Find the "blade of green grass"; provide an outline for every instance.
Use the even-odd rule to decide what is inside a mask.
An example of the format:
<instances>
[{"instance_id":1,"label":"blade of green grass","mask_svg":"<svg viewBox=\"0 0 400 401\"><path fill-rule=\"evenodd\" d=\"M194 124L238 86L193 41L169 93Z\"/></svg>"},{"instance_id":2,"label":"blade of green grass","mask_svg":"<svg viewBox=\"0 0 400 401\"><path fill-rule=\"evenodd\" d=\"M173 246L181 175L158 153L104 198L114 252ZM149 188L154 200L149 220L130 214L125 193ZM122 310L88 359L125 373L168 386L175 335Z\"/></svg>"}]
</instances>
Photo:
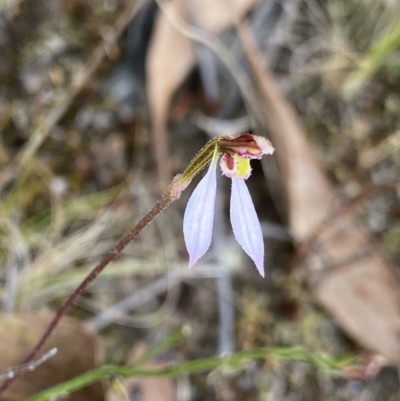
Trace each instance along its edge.
<instances>
[{"instance_id":1,"label":"blade of green grass","mask_svg":"<svg viewBox=\"0 0 400 401\"><path fill-rule=\"evenodd\" d=\"M128 367L110 366L106 366L88 372L71 380L44 391L28 399L27 401L40 401L53 400L65 396L74 391L100 380L114 376L118 376L122 378L139 377L160 377L173 378L182 375L197 373L211 370L222 366L233 368L237 368L248 362L263 359L267 357L274 357L280 359L302 361L312 364L324 371L331 373L338 372L344 367L355 363L355 356L334 357L312 353L300 347L280 347L278 348L262 348L239 352L223 358L217 357L213 357L185 362L178 365L162 368L150 369L152 368L140 368L136 365ZM160 349L165 351L169 341L175 341L175 338L171 338L164 343L160 344Z\"/></svg>"}]
</instances>

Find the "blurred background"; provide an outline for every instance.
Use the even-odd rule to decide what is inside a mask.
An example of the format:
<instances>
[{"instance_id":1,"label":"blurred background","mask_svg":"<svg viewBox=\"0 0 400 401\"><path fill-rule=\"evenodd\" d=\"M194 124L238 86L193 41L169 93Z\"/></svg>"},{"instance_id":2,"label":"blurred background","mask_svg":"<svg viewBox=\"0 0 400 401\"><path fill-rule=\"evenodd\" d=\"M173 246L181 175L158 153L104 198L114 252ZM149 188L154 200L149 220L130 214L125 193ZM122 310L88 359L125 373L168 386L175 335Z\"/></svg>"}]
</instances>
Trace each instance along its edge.
<instances>
[{"instance_id":1,"label":"blurred background","mask_svg":"<svg viewBox=\"0 0 400 401\"><path fill-rule=\"evenodd\" d=\"M183 212L197 180L103 272L76 303L53 340L60 353L4 393L4 400L20 400L102 364L130 365L142 354L184 327L186 338L146 363L153 368L263 347L288 349L229 369L223 366L197 374L182 374L173 379L132 379L111 387L108 380L69 398L80 400L280 400L284 401L341 400L400 400L400 384L397 367L400 362L399 258L400 254L400 129L400 2L393 0L93 0L0 0L0 287L2 315L0 322L0 374L21 361L62 302L111 248L152 207L172 177L180 172L207 141L218 135L235 136L248 131L269 138L276 149L275 156L252 162L253 173L248 183L264 233L266 279L262 279L233 237L229 220L230 181L220 178L212 249L190 270L182 233Z\"/></svg>"}]
</instances>

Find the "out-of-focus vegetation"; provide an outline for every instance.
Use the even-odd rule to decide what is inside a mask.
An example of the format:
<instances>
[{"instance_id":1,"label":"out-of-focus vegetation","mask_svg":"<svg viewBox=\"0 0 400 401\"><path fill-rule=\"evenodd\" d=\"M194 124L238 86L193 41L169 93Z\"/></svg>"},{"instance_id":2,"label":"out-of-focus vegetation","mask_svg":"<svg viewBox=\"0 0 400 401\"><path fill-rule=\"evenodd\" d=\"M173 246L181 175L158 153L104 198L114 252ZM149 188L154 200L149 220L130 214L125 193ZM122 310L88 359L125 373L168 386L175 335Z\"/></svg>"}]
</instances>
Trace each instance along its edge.
<instances>
[{"instance_id":1,"label":"out-of-focus vegetation","mask_svg":"<svg viewBox=\"0 0 400 401\"><path fill-rule=\"evenodd\" d=\"M54 311L117 240L151 207L159 195L158 176L151 136L151 123L146 105L145 57L151 39L153 19L159 12L154 4L144 1L141 13L128 0L24 0L0 2L0 249L2 309L4 313ZM317 303L307 285L307 270L296 265L296 248L285 229L279 205L283 201L267 188L279 184L280 176L266 177L255 162L253 176L248 182L265 232L267 278L262 281L236 244L228 228L228 188L222 184L219 227L213 254L189 271L181 231L183 211L192 187L102 273L69 314L100 335L106 364L120 365L88 373L86 377L145 375L145 368L123 368L130 350L140 339L152 347L186 324L191 327L191 335L154 356L174 367L158 367L146 373L176 378L177 400L202 400L400 400L400 383L396 371L380 360L372 374L367 370L376 360L350 339ZM296 110L321 167L343 198L348 201L387 261L397 267L399 263L400 218L399 197L400 151L399 129L400 103L400 2L387 0L297 0L264 1L246 16L259 47L282 92ZM196 49L200 61L174 95L169 113L168 154L171 173L178 174L209 137L195 122L199 114L236 122L247 113L235 83L214 55L213 61L220 94L210 102L204 83L204 49ZM221 314L221 259L231 297L229 313L235 316L231 327ZM234 28L220 33L220 39L239 64L244 64ZM227 370L224 358L220 362L213 356L233 343L231 360L240 359L240 366ZM355 369L342 369L341 356L359 357ZM258 346L269 349L274 357L252 354ZM327 372L333 363L335 374ZM70 391L68 382L61 391ZM73 346L73 337L65 346ZM24 358L16 352L16 361Z\"/></svg>"}]
</instances>

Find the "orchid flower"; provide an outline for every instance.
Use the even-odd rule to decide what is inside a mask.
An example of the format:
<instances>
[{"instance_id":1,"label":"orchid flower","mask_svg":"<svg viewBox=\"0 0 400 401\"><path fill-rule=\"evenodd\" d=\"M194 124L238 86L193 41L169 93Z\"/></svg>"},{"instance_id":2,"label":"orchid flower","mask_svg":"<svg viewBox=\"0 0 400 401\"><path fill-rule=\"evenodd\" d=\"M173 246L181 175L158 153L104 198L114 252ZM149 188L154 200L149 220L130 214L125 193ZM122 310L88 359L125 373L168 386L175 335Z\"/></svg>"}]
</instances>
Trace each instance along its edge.
<instances>
[{"instance_id":1,"label":"orchid flower","mask_svg":"<svg viewBox=\"0 0 400 401\"><path fill-rule=\"evenodd\" d=\"M184 214L183 229L185 243L189 254L189 267L193 266L207 251L211 245L216 193L216 174L219 157L223 154L219 164L223 175L232 179L232 184L230 204L230 218L234 235L236 239L243 249L254 262L261 276L264 277L264 245L261 227L249 192L244 181L251 175L250 159L261 159L264 154L272 154L274 150L269 141L262 137L254 136L250 134L245 134L235 138L223 137L215 142L214 151L208 171L199 183L191 195Z\"/></svg>"}]
</instances>

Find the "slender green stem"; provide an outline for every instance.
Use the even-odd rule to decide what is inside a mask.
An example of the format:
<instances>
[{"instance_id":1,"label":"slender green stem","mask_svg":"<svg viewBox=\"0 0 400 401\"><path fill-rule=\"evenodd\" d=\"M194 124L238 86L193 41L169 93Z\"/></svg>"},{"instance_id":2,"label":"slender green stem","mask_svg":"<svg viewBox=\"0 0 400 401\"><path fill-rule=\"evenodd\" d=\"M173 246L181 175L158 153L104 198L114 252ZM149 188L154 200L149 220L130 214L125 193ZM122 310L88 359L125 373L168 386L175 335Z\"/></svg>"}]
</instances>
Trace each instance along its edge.
<instances>
[{"instance_id":1,"label":"slender green stem","mask_svg":"<svg viewBox=\"0 0 400 401\"><path fill-rule=\"evenodd\" d=\"M279 347L277 348L260 348L236 353L223 358L219 357L213 357L185 362L180 364L163 368L142 368L137 365L127 367L109 366L104 366L98 369L90 371L67 382L63 383L30 398L26 401L41 401L52 400L80 389L97 381L107 378L115 376L123 378L138 377L160 377L173 378L185 374L192 374L211 370L220 367L235 368L239 368L250 361L261 360L267 358L271 358L297 360L307 362L316 366L327 372L333 373L338 372L345 367L355 363L355 356L348 356L337 358L319 354L315 354L300 347Z\"/></svg>"},{"instance_id":2,"label":"slender green stem","mask_svg":"<svg viewBox=\"0 0 400 401\"><path fill-rule=\"evenodd\" d=\"M187 186L195 176L205 168L211 161L217 148L218 144L219 138L213 138L196 154L180 177L179 181L182 185Z\"/></svg>"}]
</instances>

